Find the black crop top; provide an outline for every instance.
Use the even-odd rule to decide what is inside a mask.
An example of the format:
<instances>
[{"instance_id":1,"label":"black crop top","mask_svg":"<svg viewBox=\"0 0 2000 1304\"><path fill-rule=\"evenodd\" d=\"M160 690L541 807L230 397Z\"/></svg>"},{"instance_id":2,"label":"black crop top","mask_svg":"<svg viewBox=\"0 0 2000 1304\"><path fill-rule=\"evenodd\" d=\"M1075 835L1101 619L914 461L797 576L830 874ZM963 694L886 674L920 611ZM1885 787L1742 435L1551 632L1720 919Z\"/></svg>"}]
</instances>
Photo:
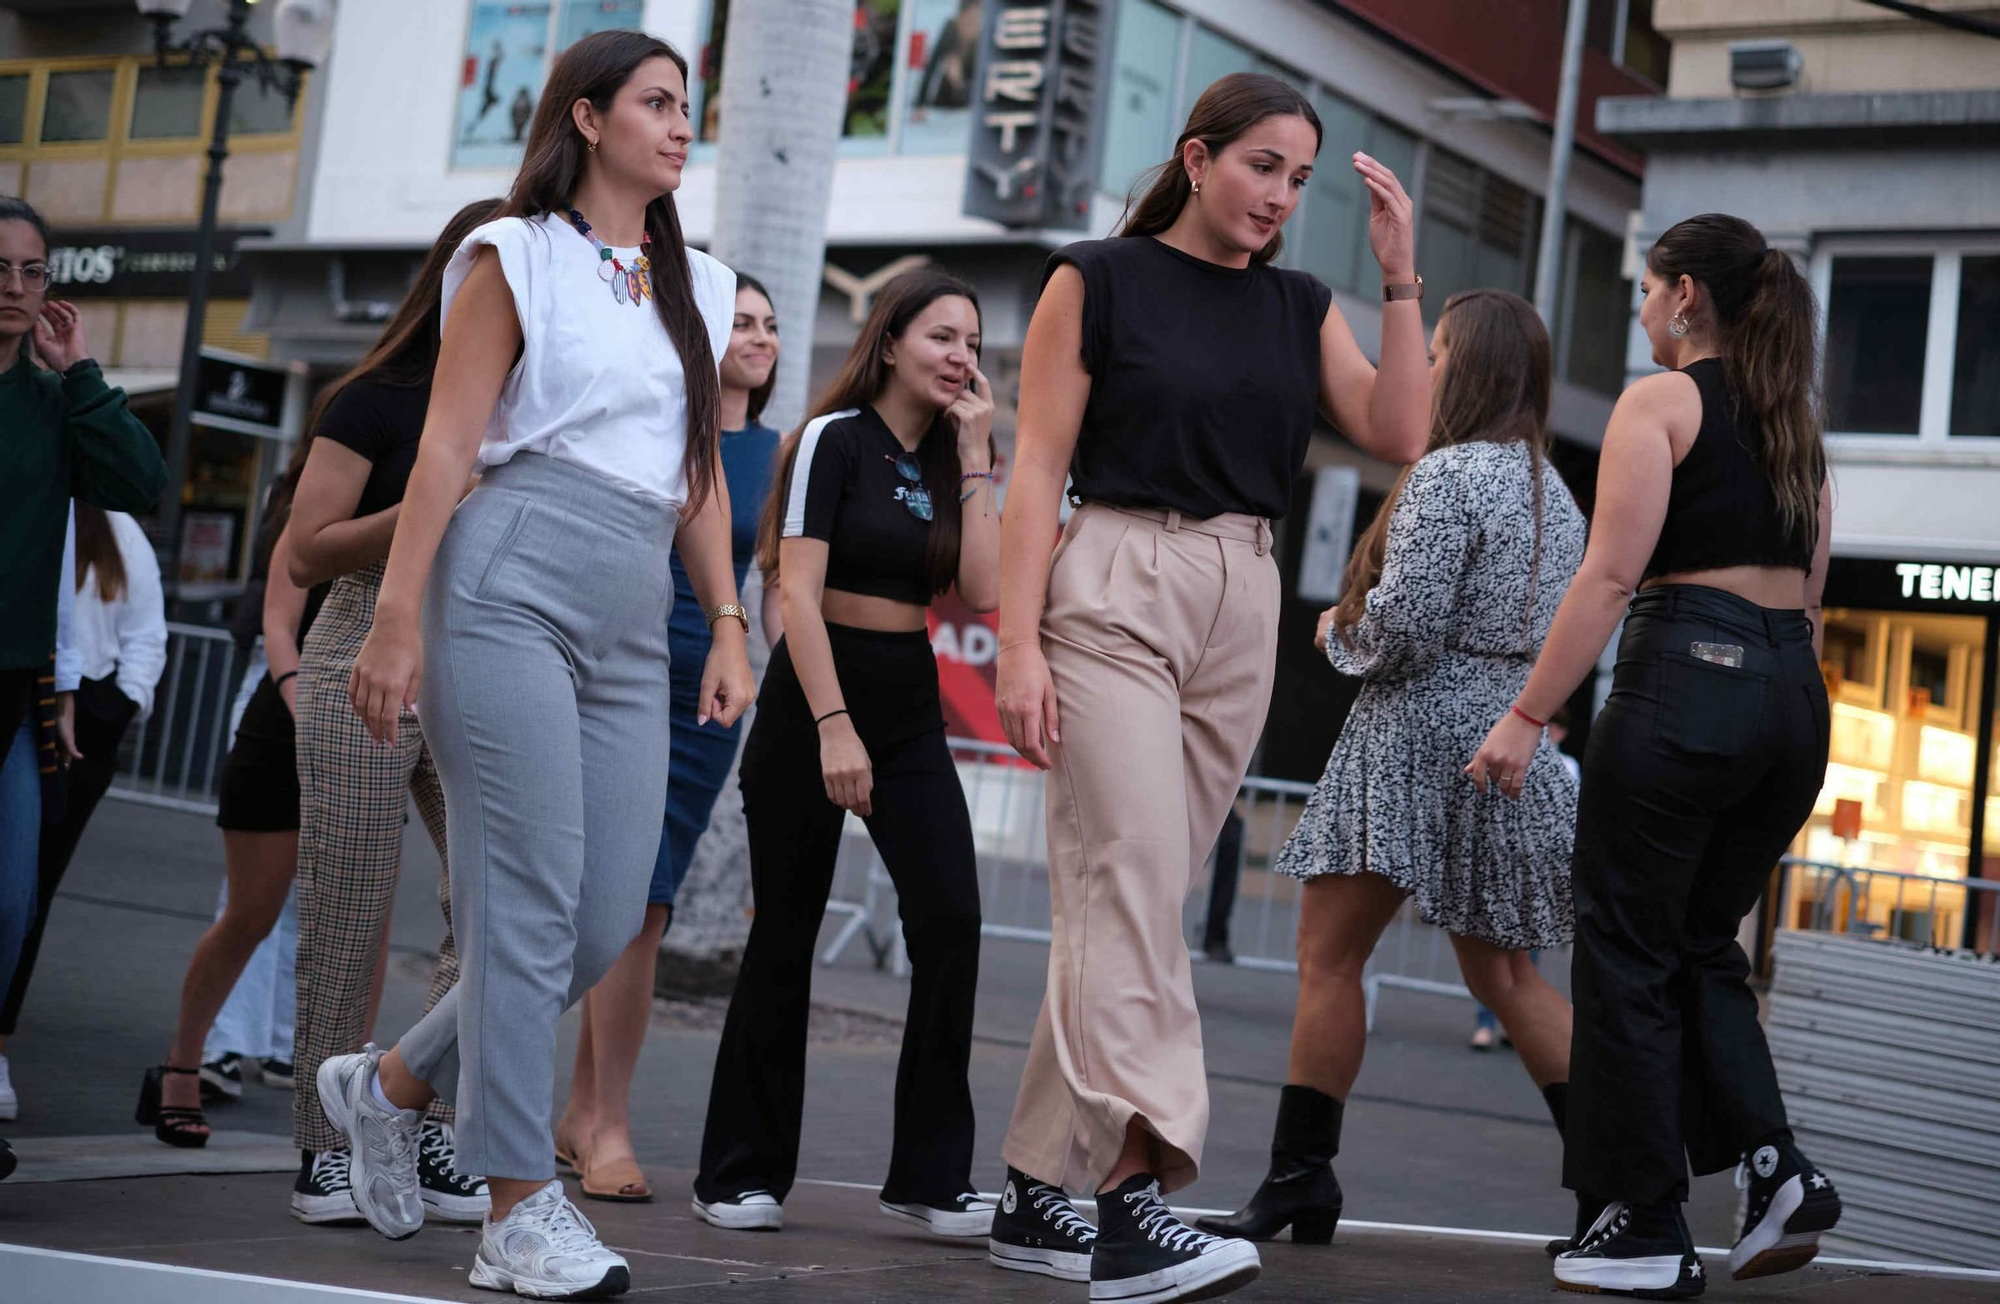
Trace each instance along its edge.
<instances>
[{"instance_id":1,"label":"black crop top","mask_svg":"<svg viewBox=\"0 0 2000 1304\"><path fill-rule=\"evenodd\" d=\"M1730 395L1721 359L1705 357L1682 370L1698 387L1703 411L1697 437L1673 472L1668 509L1644 578L1742 565L1810 568L1814 551L1810 530L1787 535L1772 487L1758 456L1740 437L1735 417L1737 405Z\"/></svg>"},{"instance_id":2,"label":"black crop top","mask_svg":"<svg viewBox=\"0 0 2000 1304\"><path fill-rule=\"evenodd\" d=\"M787 485L781 536L819 539L830 545L824 587L927 607L933 596L929 558L931 522L918 516L908 505L919 488L896 470L896 459L907 451L871 406L816 417L805 426ZM931 511L957 511L956 497L943 501L931 493Z\"/></svg>"},{"instance_id":3,"label":"black crop top","mask_svg":"<svg viewBox=\"0 0 2000 1304\"><path fill-rule=\"evenodd\" d=\"M1312 436L1320 389L1320 330L1331 301L1331 290L1308 273L1259 264L1233 269L1196 258L1151 237L1136 236L1075 243L1051 255L1043 283L1065 262L1078 268L1084 283L1081 360L1093 379L1070 471L1074 493L1087 500L1176 511L1194 519L1238 512L1275 519L1285 515Z\"/></svg>"}]
</instances>

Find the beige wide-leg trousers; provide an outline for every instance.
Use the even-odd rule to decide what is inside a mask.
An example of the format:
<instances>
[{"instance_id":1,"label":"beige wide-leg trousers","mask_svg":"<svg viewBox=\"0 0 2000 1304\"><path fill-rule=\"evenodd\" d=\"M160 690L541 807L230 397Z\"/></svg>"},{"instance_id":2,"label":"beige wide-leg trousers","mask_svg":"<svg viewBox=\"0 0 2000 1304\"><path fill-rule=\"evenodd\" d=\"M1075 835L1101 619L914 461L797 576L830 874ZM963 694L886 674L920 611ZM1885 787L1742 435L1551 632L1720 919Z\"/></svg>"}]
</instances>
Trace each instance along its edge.
<instances>
[{"instance_id":1,"label":"beige wide-leg trousers","mask_svg":"<svg viewBox=\"0 0 2000 1304\"><path fill-rule=\"evenodd\" d=\"M1040 639L1055 685L1062 742L1052 749L1047 808L1053 939L1046 990L1003 1154L1009 1164L1038 1180L1093 1192L1114 1166L1132 1122L1152 1137L1151 1170L1169 1192L1196 1178L1209 1114L1203 1051L1181 913L1197 867L1209 856L1264 724L1271 696L1280 593L1268 521L1238 514L1193 521L1172 513L1085 504L1073 514L1055 554Z\"/></svg>"}]
</instances>

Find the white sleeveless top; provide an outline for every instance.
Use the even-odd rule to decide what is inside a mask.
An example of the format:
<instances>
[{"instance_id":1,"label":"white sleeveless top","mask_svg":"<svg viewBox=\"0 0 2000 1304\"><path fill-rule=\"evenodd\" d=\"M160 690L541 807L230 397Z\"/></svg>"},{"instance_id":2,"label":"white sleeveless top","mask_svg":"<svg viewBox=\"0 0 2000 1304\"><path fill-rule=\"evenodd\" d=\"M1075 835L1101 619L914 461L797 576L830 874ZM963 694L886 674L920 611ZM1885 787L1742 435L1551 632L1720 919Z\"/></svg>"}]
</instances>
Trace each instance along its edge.
<instances>
[{"instance_id":1,"label":"white sleeveless top","mask_svg":"<svg viewBox=\"0 0 2000 1304\"><path fill-rule=\"evenodd\" d=\"M591 471L641 495L680 507L686 502L687 399L684 367L653 302L619 302L599 273L600 257L595 247L563 217L547 213L533 218L503 218L477 228L464 240L443 273L443 311L446 317L481 245L497 249L523 333L523 353L506 379L477 456L480 469L504 464L518 451L529 450ZM705 253L686 251L695 299L708 331L712 368L718 365L732 334L735 273ZM613 248L619 260L629 266L639 250Z\"/></svg>"}]
</instances>

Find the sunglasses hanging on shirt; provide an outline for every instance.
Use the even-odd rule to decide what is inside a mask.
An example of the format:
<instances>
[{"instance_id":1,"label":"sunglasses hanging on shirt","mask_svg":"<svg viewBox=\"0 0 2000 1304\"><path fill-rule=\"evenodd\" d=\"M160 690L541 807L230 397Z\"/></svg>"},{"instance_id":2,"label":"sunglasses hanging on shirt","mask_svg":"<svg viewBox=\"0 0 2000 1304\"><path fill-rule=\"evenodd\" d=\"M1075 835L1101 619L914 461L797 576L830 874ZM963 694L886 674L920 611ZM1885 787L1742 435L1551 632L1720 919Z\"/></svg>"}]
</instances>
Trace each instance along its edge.
<instances>
[{"instance_id":1,"label":"sunglasses hanging on shirt","mask_svg":"<svg viewBox=\"0 0 2000 1304\"><path fill-rule=\"evenodd\" d=\"M923 468L914 453L905 452L897 456L884 455L884 459L892 462L898 475L911 484L897 487L896 496L915 518L927 523L932 522L934 514L931 493L924 483Z\"/></svg>"}]
</instances>

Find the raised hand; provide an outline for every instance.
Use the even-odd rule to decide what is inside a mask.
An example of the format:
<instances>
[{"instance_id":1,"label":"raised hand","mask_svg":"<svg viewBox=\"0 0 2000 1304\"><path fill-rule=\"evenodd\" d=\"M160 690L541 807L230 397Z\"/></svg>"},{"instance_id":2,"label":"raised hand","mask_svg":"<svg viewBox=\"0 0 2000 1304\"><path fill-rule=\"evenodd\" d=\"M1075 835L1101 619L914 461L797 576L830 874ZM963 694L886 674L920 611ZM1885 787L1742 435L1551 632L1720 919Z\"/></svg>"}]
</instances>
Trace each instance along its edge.
<instances>
[{"instance_id":1,"label":"raised hand","mask_svg":"<svg viewBox=\"0 0 2000 1304\"><path fill-rule=\"evenodd\" d=\"M1408 281L1414 274L1413 203L1393 171L1367 154L1357 152L1353 158L1353 167L1360 176L1370 195L1369 234L1371 249L1387 281Z\"/></svg>"}]
</instances>

